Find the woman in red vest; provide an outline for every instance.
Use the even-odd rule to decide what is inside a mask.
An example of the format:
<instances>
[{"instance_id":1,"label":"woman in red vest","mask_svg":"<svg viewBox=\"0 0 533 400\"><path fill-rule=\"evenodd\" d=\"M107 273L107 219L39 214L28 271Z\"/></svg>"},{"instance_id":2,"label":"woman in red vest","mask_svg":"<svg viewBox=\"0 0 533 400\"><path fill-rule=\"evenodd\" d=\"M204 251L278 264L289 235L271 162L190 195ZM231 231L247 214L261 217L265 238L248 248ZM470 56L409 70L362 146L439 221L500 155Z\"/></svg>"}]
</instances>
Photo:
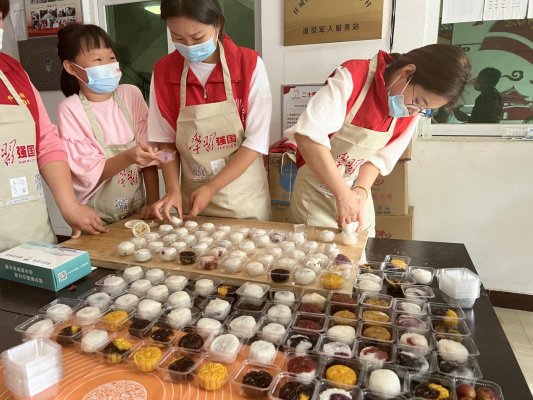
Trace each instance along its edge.
<instances>
[{"instance_id":1,"label":"woman in red vest","mask_svg":"<svg viewBox=\"0 0 533 400\"><path fill-rule=\"evenodd\" d=\"M4 227L0 232L0 252L30 240L52 243L56 241L48 215L41 178L41 175L49 186L62 214L66 221L73 229L73 237L78 236L81 230L91 233L105 232L99 217L91 208L81 205L76 199L73 189L67 156L56 127L51 122L39 94L31 83L28 76L18 61L0 52L0 226ZM9 11L9 0L0 0L0 49L4 31L4 19Z\"/></svg>"},{"instance_id":2,"label":"woman in red vest","mask_svg":"<svg viewBox=\"0 0 533 400\"><path fill-rule=\"evenodd\" d=\"M264 64L255 51L237 46L224 32L224 18L218 0L162 0L161 5L161 16L169 28L176 51L162 58L155 65L151 90L148 133L150 142L157 142L159 148L176 154L175 159L162 166L167 193L162 200L154 204L156 215L170 219L169 210L174 207L182 217L182 211L192 216L199 215L267 220L270 216L270 201L266 175L261 155L268 154L271 107L271 96ZM179 182L181 172L181 187Z\"/></svg>"},{"instance_id":3,"label":"woman in red vest","mask_svg":"<svg viewBox=\"0 0 533 400\"><path fill-rule=\"evenodd\" d=\"M290 213L291 222L319 226L335 227L343 224L358 223L357 230L368 230L370 236L374 234L374 210L370 190L379 173L383 175L389 174L407 146L420 116L431 116L432 110L455 102L462 93L470 75L470 63L462 50L455 46L435 44L423 47L401 55L391 55L381 51L371 60L350 60L338 67L323 86L312 99L297 123L285 132L286 136L295 138L299 152L299 169L291 198Z\"/></svg>"}]
</instances>

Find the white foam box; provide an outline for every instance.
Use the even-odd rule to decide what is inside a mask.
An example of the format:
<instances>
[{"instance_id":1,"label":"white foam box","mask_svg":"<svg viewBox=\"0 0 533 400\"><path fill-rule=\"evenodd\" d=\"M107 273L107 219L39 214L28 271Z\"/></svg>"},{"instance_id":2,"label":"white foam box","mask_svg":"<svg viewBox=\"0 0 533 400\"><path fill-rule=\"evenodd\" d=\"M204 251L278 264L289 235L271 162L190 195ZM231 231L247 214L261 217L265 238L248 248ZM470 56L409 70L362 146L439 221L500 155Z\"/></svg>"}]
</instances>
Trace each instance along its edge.
<instances>
[{"instance_id":1,"label":"white foam box","mask_svg":"<svg viewBox=\"0 0 533 400\"><path fill-rule=\"evenodd\" d=\"M0 253L0 278L17 282L53 291L58 291L91 273L91 264L88 252L51 244L36 242L28 242Z\"/></svg>"}]
</instances>

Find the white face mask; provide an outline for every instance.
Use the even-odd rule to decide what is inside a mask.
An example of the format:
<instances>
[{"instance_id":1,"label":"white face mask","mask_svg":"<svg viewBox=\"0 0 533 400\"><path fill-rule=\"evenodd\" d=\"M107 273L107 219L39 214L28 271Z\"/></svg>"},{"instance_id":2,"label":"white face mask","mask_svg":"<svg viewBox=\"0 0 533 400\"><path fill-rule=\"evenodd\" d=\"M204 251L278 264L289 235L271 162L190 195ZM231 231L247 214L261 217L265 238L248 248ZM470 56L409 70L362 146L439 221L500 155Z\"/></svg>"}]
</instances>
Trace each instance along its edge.
<instances>
[{"instance_id":1,"label":"white face mask","mask_svg":"<svg viewBox=\"0 0 533 400\"><path fill-rule=\"evenodd\" d=\"M2 50L3 44L4 29L0 28L0 50Z\"/></svg>"}]
</instances>

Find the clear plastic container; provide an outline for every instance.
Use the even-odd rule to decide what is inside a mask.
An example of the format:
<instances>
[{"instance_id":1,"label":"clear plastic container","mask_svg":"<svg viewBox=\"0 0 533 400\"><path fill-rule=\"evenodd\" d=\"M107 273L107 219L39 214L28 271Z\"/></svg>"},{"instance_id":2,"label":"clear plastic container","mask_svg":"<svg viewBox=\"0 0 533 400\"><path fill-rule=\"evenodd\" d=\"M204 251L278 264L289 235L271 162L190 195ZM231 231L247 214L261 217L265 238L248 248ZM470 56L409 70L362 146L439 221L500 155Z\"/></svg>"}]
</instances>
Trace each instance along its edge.
<instances>
[{"instance_id":1,"label":"clear plastic container","mask_svg":"<svg viewBox=\"0 0 533 400\"><path fill-rule=\"evenodd\" d=\"M410 265L407 271L411 274L418 284L428 285L432 284L435 273L435 269L431 267L415 266Z\"/></svg>"},{"instance_id":2,"label":"clear plastic container","mask_svg":"<svg viewBox=\"0 0 533 400\"><path fill-rule=\"evenodd\" d=\"M203 310L202 313L202 317L210 318L215 319L219 321L223 321L227 318L231 311L234 300L233 298L213 295L207 298L199 308ZM219 310L215 310L211 308L207 309L210 304L215 304L211 302L217 302L221 300L227 302L227 306L224 302L219 304L224 304L225 308Z\"/></svg>"},{"instance_id":3,"label":"clear plastic container","mask_svg":"<svg viewBox=\"0 0 533 400\"><path fill-rule=\"evenodd\" d=\"M49 338L54 330L58 323L54 323L51 318L45 315L36 315L15 327L16 332L20 333L23 341L42 338ZM40 324L37 326L42 327L37 330L35 324ZM32 328L30 327L35 326Z\"/></svg>"},{"instance_id":4,"label":"clear plastic container","mask_svg":"<svg viewBox=\"0 0 533 400\"><path fill-rule=\"evenodd\" d=\"M225 324L227 331L242 339L249 339L253 337L262 321L260 315L251 315L246 312L235 311L227 319ZM241 328L243 327L231 323L239 318L242 319L252 320L249 318L254 318L255 324L250 330Z\"/></svg>"},{"instance_id":5,"label":"clear plastic container","mask_svg":"<svg viewBox=\"0 0 533 400\"><path fill-rule=\"evenodd\" d=\"M393 343L395 336L395 327L390 325L374 323L364 322L359 325L358 335L357 333L358 338L363 339L369 339L382 342L389 343Z\"/></svg>"},{"instance_id":6,"label":"clear plastic container","mask_svg":"<svg viewBox=\"0 0 533 400\"><path fill-rule=\"evenodd\" d=\"M409 273L405 272L386 272L384 279L387 285L387 294L394 296L401 296L403 288L407 286L415 285L416 281Z\"/></svg>"},{"instance_id":7,"label":"clear plastic container","mask_svg":"<svg viewBox=\"0 0 533 400\"><path fill-rule=\"evenodd\" d=\"M378 308L371 306L360 306L359 309L359 318L365 322L385 324L393 324L393 313L392 309L388 309Z\"/></svg>"},{"instance_id":8,"label":"clear plastic container","mask_svg":"<svg viewBox=\"0 0 533 400\"><path fill-rule=\"evenodd\" d=\"M159 375L166 381L178 384L184 384L192 381L194 377L194 372L201 362L204 360L205 356L202 352L187 351L179 348L171 348L165 355L158 366Z\"/></svg>"},{"instance_id":9,"label":"clear plastic container","mask_svg":"<svg viewBox=\"0 0 533 400\"><path fill-rule=\"evenodd\" d=\"M350 345L340 342L334 338L329 338L326 334L322 334L320 341L320 346L316 349L318 353L322 354L324 356L332 356L346 358L352 358L357 341L355 341ZM336 350L332 352L330 349L328 353L325 347L333 342L335 347L332 348ZM347 350L345 353L343 349Z\"/></svg>"},{"instance_id":10,"label":"clear plastic container","mask_svg":"<svg viewBox=\"0 0 533 400\"><path fill-rule=\"evenodd\" d=\"M326 336L333 340L346 343L352 345L356 338L358 329L358 322L353 320L339 319L341 318L330 319L328 318L325 330Z\"/></svg>"},{"instance_id":11,"label":"clear plastic container","mask_svg":"<svg viewBox=\"0 0 533 400\"><path fill-rule=\"evenodd\" d=\"M462 320L466 319L466 316L461 308L459 307L450 306L449 304L441 303L437 303L429 302L428 305L428 313L430 317L445 318L455 319L456 318ZM450 313L451 310L454 313Z\"/></svg>"},{"instance_id":12,"label":"clear plastic container","mask_svg":"<svg viewBox=\"0 0 533 400\"><path fill-rule=\"evenodd\" d=\"M170 316L174 311L179 315L180 311L175 311L181 309L173 309L168 312L165 316L166 323L173 329L178 330L176 329L181 329L186 326L194 325L201 316L201 312L199 308L194 306L190 308L189 307L191 318L190 320L186 319L174 319L175 315Z\"/></svg>"},{"instance_id":13,"label":"clear plastic container","mask_svg":"<svg viewBox=\"0 0 533 400\"><path fill-rule=\"evenodd\" d=\"M139 339L133 338L127 335L117 335L107 341L103 347L97 352L98 354L105 363L114 364L119 364L126 360L129 355L132 353L141 342Z\"/></svg>"},{"instance_id":14,"label":"clear plastic container","mask_svg":"<svg viewBox=\"0 0 533 400\"><path fill-rule=\"evenodd\" d=\"M250 398L254 399L259 398L266 398L267 395L272 386L275 377L279 374L280 370L278 367L270 365L265 365L256 363L249 361L244 361L235 371L232 375L231 380L231 384L238 395L244 398ZM268 386L266 384L262 387L253 386L245 383L247 376L252 377L257 373L270 375L273 378Z\"/></svg>"},{"instance_id":15,"label":"clear plastic container","mask_svg":"<svg viewBox=\"0 0 533 400\"><path fill-rule=\"evenodd\" d=\"M327 307L327 303L330 301L332 292L328 290L320 290L305 288L307 289L303 289L302 294L300 300L301 304L313 304L319 308L320 310L325 311Z\"/></svg>"},{"instance_id":16,"label":"clear plastic container","mask_svg":"<svg viewBox=\"0 0 533 400\"><path fill-rule=\"evenodd\" d=\"M416 353L411 346L405 346L399 345L396 346L395 357L394 363L397 365L417 373L431 373L435 371L435 358L433 353L428 353L424 355Z\"/></svg>"},{"instance_id":17,"label":"clear plastic container","mask_svg":"<svg viewBox=\"0 0 533 400\"><path fill-rule=\"evenodd\" d=\"M384 270L396 270L402 272L408 271L408 267L411 261L411 258L407 256L397 255L386 255L384 261Z\"/></svg>"},{"instance_id":18,"label":"clear plastic container","mask_svg":"<svg viewBox=\"0 0 533 400\"><path fill-rule=\"evenodd\" d=\"M272 288L269 290L268 297L270 301L274 301L282 303L287 305L291 307L296 303L298 302L301 297L302 289L294 287L286 287L281 288ZM292 292L294 295L294 300L288 300L280 301L280 300L276 298L276 292Z\"/></svg>"},{"instance_id":19,"label":"clear plastic container","mask_svg":"<svg viewBox=\"0 0 533 400\"><path fill-rule=\"evenodd\" d=\"M479 298L480 294L478 291L478 294L471 297L463 298L459 299L453 298L447 295L441 289L441 296L444 301L449 304L455 306L459 307L463 309L469 309L473 307L475 303L475 301Z\"/></svg>"},{"instance_id":20,"label":"clear plastic container","mask_svg":"<svg viewBox=\"0 0 533 400\"><path fill-rule=\"evenodd\" d=\"M269 285L252 282L245 282L244 284L240 286L236 293L240 296L242 297L255 298L260 298L265 297L269 290L270 290L270 286ZM251 289L249 289L251 285L257 286L261 288L262 290L262 296L259 297L255 296L251 296L246 292L250 290Z\"/></svg>"},{"instance_id":21,"label":"clear plastic container","mask_svg":"<svg viewBox=\"0 0 533 400\"><path fill-rule=\"evenodd\" d=\"M379 293L383 287L383 274L381 271L371 272L362 272L362 274L360 270L357 276L354 284L354 288L360 293L368 292Z\"/></svg>"},{"instance_id":22,"label":"clear plastic container","mask_svg":"<svg viewBox=\"0 0 533 400\"><path fill-rule=\"evenodd\" d=\"M341 293L332 292L331 294L330 301L331 304L354 305L358 305L361 297L359 293L356 293L352 292L351 294Z\"/></svg>"},{"instance_id":23,"label":"clear plastic container","mask_svg":"<svg viewBox=\"0 0 533 400\"><path fill-rule=\"evenodd\" d=\"M393 308L396 313L403 313L418 316L427 315L427 304L424 300L409 299L395 298ZM417 306L419 307L413 307L413 305Z\"/></svg>"},{"instance_id":24,"label":"clear plastic container","mask_svg":"<svg viewBox=\"0 0 533 400\"><path fill-rule=\"evenodd\" d=\"M381 395L384 399L386 398L391 399L396 398L395 396L405 395L407 391L406 381L408 380L409 370L395 365L387 364L384 365L380 368L372 368L372 365L370 363L370 368L366 368L363 385L369 390L372 391L378 395ZM371 377L373 373L379 373L380 370L388 370L393 372L399 378L400 384L400 393L389 393L380 391L378 387L372 387L370 384Z\"/></svg>"},{"instance_id":25,"label":"clear plastic container","mask_svg":"<svg viewBox=\"0 0 533 400\"><path fill-rule=\"evenodd\" d=\"M263 328L268 325L272 323L268 319L264 318L261 322L258 327L256 336L260 339L271 342L275 345L279 345L283 343L287 334L287 331L284 326L284 330L279 329L279 333L273 332L263 333Z\"/></svg>"},{"instance_id":26,"label":"clear plastic container","mask_svg":"<svg viewBox=\"0 0 533 400\"><path fill-rule=\"evenodd\" d=\"M133 316L134 312L133 310L128 311L122 310L113 306L110 309L103 313L99 319L98 325L109 331L116 332L122 329L126 322Z\"/></svg>"},{"instance_id":27,"label":"clear plastic container","mask_svg":"<svg viewBox=\"0 0 533 400\"><path fill-rule=\"evenodd\" d=\"M131 353L128 358L127 361L137 372L149 373L155 371L164 357L168 349L163 346L151 342L145 341L139 344Z\"/></svg>"},{"instance_id":28,"label":"clear plastic container","mask_svg":"<svg viewBox=\"0 0 533 400\"><path fill-rule=\"evenodd\" d=\"M1 358L4 368L4 374L8 374L22 380L29 380L38 378L48 370L62 366L62 349L60 345L50 340L43 338L33 339L5 351L1 354ZM9 380L5 380L6 385Z\"/></svg>"},{"instance_id":29,"label":"clear plastic container","mask_svg":"<svg viewBox=\"0 0 533 400\"><path fill-rule=\"evenodd\" d=\"M435 295L431 287L423 285L402 285L401 288L405 298L410 299L427 300L431 299L435 297Z\"/></svg>"},{"instance_id":30,"label":"clear plastic container","mask_svg":"<svg viewBox=\"0 0 533 400\"><path fill-rule=\"evenodd\" d=\"M209 276L200 276L195 281L189 280L189 284L192 286L191 291L199 296L206 297L216 292L217 288L220 284L220 280L214 278ZM212 281L213 285L198 287L197 288L196 283L202 279L206 279Z\"/></svg>"},{"instance_id":31,"label":"clear plastic container","mask_svg":"<svg viewBox=\"0 0 533 400\"><path fill-rule=\"evenodd\" d=\"M267 275L271 282L275 284L294 285L292 273L292 268L280 267L274 264L268 268Z\"/></svg>"},{"instance_id":32,"label":"clear plastic container","mask_svg":"<svg viewBox=\"0 0 533 400\"><path fill-rule=\"evenodd\" d=\"M283 349L286 351L293 349L297 353L301 354L305 354L319 349L320 348L322 336L320 334L307 331L303 331L295 329L290 329L287 333L283 345Z\"/></svg>"},{"instance_id":33,"label":"clear plastic container","mask_svg":"<svg viewBox=\"0 0 533 400\"><path fill-rule=\"evenodd\" d=\"M327 324L327 316L323 315L308 313L297 312L292 326L296 329L303 331L310 332L319 333L323 332L326 328Z\"/></svg>"},{"instance_id":34,"label":"clear plastic container","mask_svg":"<svg viewBox=\"0 0 533 400\"><path fill-rule=\"evenodd\" d=\"M351 325L357 321L358 317L358 307L354 305L343 304L335 303L330 303L327 308L326 313L329 317L330 321L332 321L336 324L340 324Z\"/></svg>"},{"instance_id":35,"label":"clear plastic container","mask_svg":"<svg viewBox=\"0 0 533 400\"><path fill-rule=\"evenodd\" d=\"M146 320L139 317L135 315L125 323L124 329L132 336L138 338L143 339L149 336L151 332L151 328L155 321L156 320Z\"/></svg>"},{"instance_id":36,"label":"clear plastic container","mask_svg":"<svg viewBox=\"0 0 533 400\"><path fill-rule=\"evenodd\" d=\"M428 384L435 384L440 385L446 389L449 392L451 400L455 399L454 392L455 387L453 381L448 377L441 375L432 374L424 373L415 373L411 372L408 376L406 384L406 388L410 396L415 397L421 397L420 394L417 390L423 390L423 385L427 387Z\"/></svg>"},{"instance_id":37,"label":"clear plastic container","mask_svg":"<svg viewBox=\"0 0 533 400\"><path fill-rule=\"evenodd\" d=\"M303 379L293 374L282 372L275 379L268 395L270 400L283 400L280 396L280 391L287 386L301 394L301 398L306 398L313 399L318 388L319 381L316 379Z\"/></svg>"},{"instance_id":38,"label":"clear plastic container","mask_svg":"<svg viewBox=\"0 0 533 400\"><path fill-rule=\"evenodd\" d=\"M432 331L436 333L447 334L451 335L464 336L470 336L470 332L468 326L464 320L445 318L431 318L430 322Z\"/></svg>"},{"instance_id":39,"label":"clear plastic container","mask_svg":"<svg viewBox=\"0 0 533 400\"><path fill-rule=\"evenodd\" d=\"M176 336L173 343L174 346L184 351L191 352L197 352L208 350L210 342L215 334L207 332L196 327L185 327L185 328L177 332Z\"/></svg>"},{"instance_id":40,"label":"clear plastic container","mask_svg":"<svg viewBox=\"0 0 533 400\"><path fill-rule=\"evenodd\" d=\"M376 392L371 391L371 390L366 389L361 392L360 398L357 400L408 400L407 396L401 395L383 395L382 393ZM409 398L409 400L414 400L411 398Z\"/></svg>"},{"instance_id":41,"label":"clear plastic container","mask_svg":"<svg viewBox=\"0 0 533 400\"><path fill-rule=\"evenodd\" d=\"M264 298L260 299L256 299L243 297L237 301L234 307L235 311L239 311L255 316L259 316L265 314L269 301Z\"/></svg>"},{"instance_id":42,"label":"clear plastic container","mask_svg":"<svg viewBox=\"0 0 533 400\"><path fill-rule=\"evenodd\" d=\"M439 289L448 296L455 299L461 299L477 297L479 293L481 281L478 275L466 268L448 268L439 270L438 278L439 284Z\"/></svg>"},{"instance_id":43,"label":"clear plastic container","mask_svg":"<svg viewBox=\"0 0 533 400\"><path fill-rule=\"evenodd\" d=\"M443 339L452 340L462 344L468 351L469 355L476 356L480 354L476 344L471 337L460 336L454 335L445 334L433 333L433 339L435 343L435 350L442 352L439 348L439 341Z\"/></svg>"},{"instance_id":44,"label":"clear plastic container","mask_svg":"<svg viewBox=\"0 0 533 400\"><path fill-rule=\"evenodd\" d=\"M481 379L483 376L478 363L476 357L472 356L468 356L467 360L463 363L452 362L448 361L442 359L439 352L435 352L436 363L436 372L440 374L446 375L453 378L454 377Z\"/></svg>"},{"instance_id":45,"label":"clear plastic container","mask_svg":"<svg viewBox=\"0 0 533 400\"><path fill-rule=\"evenodd\" d=\"M123 278L121 274L110 274L95 282L95 286L111 296L113 296L124 291L127 287L127 284ZM108 284L108 279L116 280L118 284L110 285Z\"/></svg>"},{"instance_id":46,"label":"clear plastic container","mask_svg":"<svg viewBox=\"0 0 533 400\"><path fill-rule=\"evenodd\" d=\"M489 381L475 379L455 378L455 391L458 399L462 398L461 393L466 389L471 389L467 386L469 386L475 390L482 389L485 393L489 399L500 400L505 400L500 386L496 383Z\"/></svg>"},{"instance_id":47,"label":"clear plastic container","mask_svg":"<svg viewBox=\"0 0 533 400\"><path fill-rule=\"evenodd\" d=\"M167 323L164 318L162 318L155 321L155 322L152 326L148 337L152 341L157 345L170 346L171 344L176 338L178 330L172 329Z\"/></svg>"},{"instance_id":48,"label":"clear plastic container","mask_svg":"<svg viewBox=\"0 0 533 400\"><path fill-rule=\"evenodd\" d=\"M372 368L380 368L385 364L391 364L395 361L396 347L394 344L365 339L362 339L357 341L355 348L354 355L355 358L361 361L372 365ZM364 348L367 351L363 352Z\"/></svg>"},{"instance_id":49,"label":"clear plastic container","mask_svg":"<svg viewBox=\"0 0 533 400\"><path fill-rule=\"evenodd\" d=\"M45 306L39 309L39 313L45 314L55 322L59 322L67 320L72 316L75 311L82 307L83 302L78 299L68 298L58 298L51 302ZM56 311L58 306L60 307L63 305L70 307L70 311L66 312Z\"/></svg>"},{"instance_id":50,"label":"clear plastic container","mask_svg":"<svg viewBox=\"0 0 533 400\"><path fill-rule=\"evenodd\" d=\"M213 337L209 344L208 351L208 358L211 360L216 361L227 364L231 364L236 360L237 356L240 352L243 345L243 340L232 334L227 331L222 331L220 334ZM226 344L229 342L237 344L235 347L228 348ZM220 347L221 343L223 343L225 347L223 348ZM237 341L234 341L236 337Z\"/></svg>"},{"instance_id":51,"label":"clear plastic container","mask_svg":"<svg viewBox=\"0 0 533 400\"><path fill-rule=\"evenodd\" d=\"M194 373L195 382L199 393L203 396L212 391L225 388L229 381L229 376L228 367L219 361L213 360L206 356L199 364ZM217 378L213 378L213 374L208 372L204 373L205 369L211 370L214 368L220 375L224 370L224 376L220 376L221 379Z\"/></svg>"},{"instance_id":52,"label":"clear plastic container","mask_svg":"<svg viewBox=\"0 0 533 400\"><path fill-rule=\"evenodd\" d=\"M54 397L58 394L59 382L63 376L63 368L61 366L56 368L51 368L39 376L30 380L20 379L8 372L4 372L4 378L6 386L13 394L16 400L46 400Z\"/></svg>"},{"instance_id":53,"label":"clear plastic container","mask_svg":"<svg viewBox=\"0 0 533 400\"><path fill-rule=\"evenodd\" d=\"M393 303L394 298L389 295L378 294L368 293L369 292L363 294L361 298L360 303L362 305L370 306L378 308L387 309L391 308Z\"/></svg>"},{"instance_id":54,"label":"clear plastic container","mask_svg":"<svg viewBox=\"0 0 533 400\"><path fill-rule=\"evenodd\" d=\"M319 377L328 380L331 385L335 387L339 387L348 390L350 390L357 386L361 386L366 368L364 363L355 359L349 359L338 357L323 357L321 369L319 373ZM333 378L327 373L333 373L329 369L336 366L343 366L352 370L355 374L355 382L340 382L329 378Z\"/></svg>"},{"instance_id":55,"label":"clear plastic container","mask_svg":"<svg viewBox=\"0 0 533 400\"><path fill-rule=\"evenodd\" d=\"M311 379L319 376L323 367L323 361L325 358L320 353L314 352L309 352L305 354L302 354L293 349L285 350L285 358L282 367L282 371L293 374L302 379ZM304 372L298 372L303 370L301 367L303 363L308 364Z\"/></svg>"},{"instance_id":56,"label":"clear plastic container","mask_svg":"<svg viewBox=\"0 0 533 400\"><path fill-rule=\"evenodd\" d=\"M104 291L102 287L98 287L90 290L79 296L78 299L86 302L86 305L94 307L98 307L102 311L106 310L113 302L117 298L121 295L126 293L126 291L110 295Z\"/></svg>"},{"instance_id":57,"label":"clear plastic container","mask_svg":"<svg viewBox=\"0 0 533 400\"><path fill-rule=\"evenodd\" d=\"M359 270L362 271L381 271L385 268L385 264L384 262L370 261L366 261L368 262L360 263L359 266Z\"/></svg>"},{"instance_id":58,"label":"clear plastic container","mask_svg":"<svg viewBox=\"0 0 533 400\"><path fill-rule=\"evenodd\" d=\"M434 347L434 343L433 334L429 331L418 331L410 329L403 328L399 328L396 332L396 338L395 342L397 346L402 346L409 349L408 351L421 355L425 356L431 352Z\"/></svg>"},{"instance_id":59,"label":"clear plastic container","mask_svg":"<svg viewBox=\"0 0 533 400\"><path fill-rule=\"evenodd\" d=\"M51 335L51 339L55 341L62 346L70 346L80 341L83 333L82 328L74 323L70 321L66 321L58 324Z\"/></svg>"},{"instance_id":60,"label":"clear plastic container","mask_svg":"<svg viewBox=\"0 0 533 400\"><path fill-rule=\"evenodd\" d=\"M402 313L395 313L393 319L394 325L400 328L408 329L412 331L425 331L429 330L429 324L427 320L427 316L421 315L413 315Z\"/></svg>"}]
</instances>

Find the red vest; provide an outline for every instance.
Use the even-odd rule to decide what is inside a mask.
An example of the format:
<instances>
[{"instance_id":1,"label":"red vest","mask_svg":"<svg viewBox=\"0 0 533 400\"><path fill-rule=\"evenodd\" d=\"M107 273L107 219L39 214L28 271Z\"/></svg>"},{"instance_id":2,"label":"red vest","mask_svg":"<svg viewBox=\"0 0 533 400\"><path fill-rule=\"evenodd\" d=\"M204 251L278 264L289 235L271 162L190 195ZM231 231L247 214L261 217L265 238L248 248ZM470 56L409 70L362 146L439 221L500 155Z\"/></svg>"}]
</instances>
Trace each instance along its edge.
<instances>
[{"instance_id":1,"label":"red vest","mask_svg":"<svg viewBox=\"0 0 533 400\"><path fill-rule=\"evenodd\" d=\"M161 114L175 130L176 122L179 114L180 96L180 83L184 65L184 58L177 50L161 59L155 64L153 75L156 99ZM223 41L226 58L232 81L233 94L244 128L246 128L245 124L247 113L251 79L256 67L258 54L253 50L237 46L226 34ZM221 63L219 59L204 88L190 68L187 75L187 91L186 106L220 102L226 100Z\"/></svg>"},{"instance_id":2,"label":"red vest","mask_svg":"<svg viewBox=\"0 0 533 400\"><path fill-rule=\"evenodd\" d=\"M386 132L389 128L393 118L389 116L388 99L388 95L384 77L386 67L393 59L386 53L381 50L378 54L378 63L374 78L368 93L359 110L350 124L357 126L381 132ZM364 84L369 68L370 60L350 60L342 64L350 73L353 81L353 88L352 93L347 103L346 114L349 112L356 100ZM389 143L395 141L410 125L414 117L406 117L398 119ZM299 152L297 154L297 163L298 167L304 165L305 161ZM333 133L328 136L333 137L335 133Z\"/></svg>"},{"instance_id":3,"label":"red vest","mask_svg":"<svg viewBox=\"0 0 533 400\"><path fill-rule=\"evenodd\" d=\"M12 57L0 52L0 69L6 76L18 93L28 108L35 122L36 128L36 145L40 143L39 131L39 116L38 107L31 82L27 74L20 63ZM5 105L17 105L17 101L12 97L7 87L0 80L0 104ZM37 148L37 153L39 152L39 148Z\"/></svg>"}]
</instances>

